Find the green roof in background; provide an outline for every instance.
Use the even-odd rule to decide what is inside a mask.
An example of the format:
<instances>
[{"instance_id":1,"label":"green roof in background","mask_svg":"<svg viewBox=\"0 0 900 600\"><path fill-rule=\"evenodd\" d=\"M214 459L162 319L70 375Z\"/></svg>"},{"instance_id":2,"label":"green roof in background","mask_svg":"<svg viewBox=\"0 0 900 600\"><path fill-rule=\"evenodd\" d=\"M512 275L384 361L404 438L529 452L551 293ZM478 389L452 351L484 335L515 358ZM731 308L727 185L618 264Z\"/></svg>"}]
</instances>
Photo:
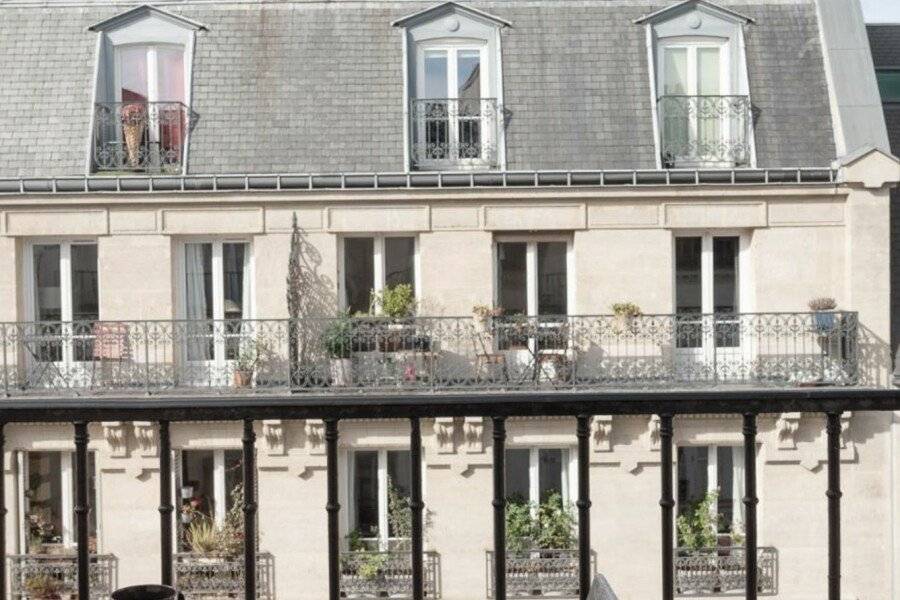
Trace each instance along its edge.
<instances>
[{"instance_id":1,"label":"green roof in background","mask_svg":"<svg viewBox=\"0 0 900 600\"><path fill-rule=\"evenodd\" d=\"M900 69L878 69L876 73L879 89L881 96L883 102L900 102Z\"/></svg>"}]
</instances>

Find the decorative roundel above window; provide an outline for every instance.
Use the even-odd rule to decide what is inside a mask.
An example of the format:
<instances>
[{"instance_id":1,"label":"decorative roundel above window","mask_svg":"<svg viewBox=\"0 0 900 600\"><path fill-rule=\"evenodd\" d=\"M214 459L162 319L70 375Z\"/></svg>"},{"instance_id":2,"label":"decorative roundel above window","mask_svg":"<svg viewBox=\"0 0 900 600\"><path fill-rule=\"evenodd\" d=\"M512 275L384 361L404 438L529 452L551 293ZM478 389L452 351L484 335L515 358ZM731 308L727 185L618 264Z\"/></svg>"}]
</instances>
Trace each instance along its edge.
<instances>
[{"instance_id":1,"label":"decorative roundel above window","mask_svg":"<svg viewBox=\"0 0 900 600\"><path fill-rule=\"evenodd\" d=\"M691 29L695 29L695 30L700 28L702 24L702 19L699 13L695 13L691 15L688 21L688 25Z\"/></svg>"},{"instance_id":2,"label":"decorative roundel above window","mask_svg":"<svg viewBox=\"0 0 900 600\"><path fill-rule=\"evenodd\" d=\"M460 27L460 23L458 19L454 17L452 17L446 20L446 29L451 32L457 31Z\"/></svg>"}]
</instances>

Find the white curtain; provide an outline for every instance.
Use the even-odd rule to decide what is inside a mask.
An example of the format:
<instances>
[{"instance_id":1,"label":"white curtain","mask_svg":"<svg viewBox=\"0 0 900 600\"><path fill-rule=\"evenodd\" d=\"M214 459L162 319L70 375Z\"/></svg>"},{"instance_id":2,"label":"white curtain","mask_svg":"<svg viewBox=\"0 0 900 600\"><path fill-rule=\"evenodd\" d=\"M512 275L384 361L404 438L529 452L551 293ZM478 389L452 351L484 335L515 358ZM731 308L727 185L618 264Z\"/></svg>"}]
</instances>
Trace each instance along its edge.
<instances>
[{"instance_id":1,"label":"white curtain","mask_svg":"<svg viewBox=\"0 0 900 600\"><path fill-rule=\"evenodd\" d=\"M732 447L733 469L733 521L732 526L734 531L744 532L745 516L745 508L743 502L743 498L745 494L744 476L745 468L745 463L744 448L740 446Z\"/></svg>"},{"instance_id":2,"label":"white curtain","mask_svg":"<svg viewBox=\"0 0 900 600\"><path fill-rule=\"evenodd\" d=\"M211 360L206 323L208 312L205 284L205 277L204 244L185 244L185 318L189 321L186 325L187 348L188 360L193 361Z\"/></svg>"}]
</instances>

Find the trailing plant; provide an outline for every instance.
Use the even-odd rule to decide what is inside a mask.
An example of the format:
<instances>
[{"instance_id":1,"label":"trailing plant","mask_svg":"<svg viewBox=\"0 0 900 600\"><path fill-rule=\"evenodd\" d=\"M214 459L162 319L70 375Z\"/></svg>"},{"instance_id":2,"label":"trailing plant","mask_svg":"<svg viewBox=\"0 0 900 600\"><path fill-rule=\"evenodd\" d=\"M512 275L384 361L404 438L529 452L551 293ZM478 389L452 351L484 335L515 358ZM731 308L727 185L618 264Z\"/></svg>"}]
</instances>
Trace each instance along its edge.
<instances>
[{"instance_id":1,"label":"trailing plant","mask_svg":"<svg viewBox=\"0 0 900 600\"><path fill-rule=\"evenodd\" d=\"M821 297L815 298L809 301L808 306L810 310L816 312L834 310L837 306L835 299L830 297Z\"/></svg>"},{"instance_id":2,"label":"trailing plant","mask_svg":"<svg viewBox=\"0 0 900 600\"><path fill-rule=\"evenodd\" d=\"M718 513L718 492L708 492L703 499L692 506L684 513L677 517L676 522L678 533L679 546L685 547L694 550L716 547L719 524L722 518Z\"/></svg>"},{"instance_id":3,"label":"trailing plant","mask_svg":"<svg viewBox=\"0 0 900 600\"><path fill-rule=\"evenodd\" d=\"M37 600L57 600L61 598L61 594L65 591L65 583L60 579L50 574L44 573L37 573L26 578L24 584L28 597Z\"/></svg>"},{"instance_id":4,"label":"trailing plant","mask_svg":"<svg viewBox=\"0 0 900 600\"><path fill-rule=\"evenodd\" d=\"M641 316L642 312L639 306L631 302L625 302L621 303L616 303L611 306L612 310L615 316L634 318Z\"/></svg>"},{"instance_id":5,"label":"trailing plant","mask_svg":"<svg viewBox=\"0 0 900 600\"><path fill-rule=\"evenodd\" d=\"M345 313L341 313L338 317L331 321L329 323L322 335L322 345L330 358L339 359L343 359L350 358L352 345L354 336L354 326L349 316Z\"/></svg>"},{"instance_id":6,"label":"trailing plant","mask_svg":"<svg viewBox=\"0 0 900 600\"><path fill-rule=\"evenodd\" d=\"M415 297L413 289L410 284L397 284L385 287L381 292L371 291L370 306L371 313L397 319L412 317L415 307Z\"/></svg>"}]
</instances>

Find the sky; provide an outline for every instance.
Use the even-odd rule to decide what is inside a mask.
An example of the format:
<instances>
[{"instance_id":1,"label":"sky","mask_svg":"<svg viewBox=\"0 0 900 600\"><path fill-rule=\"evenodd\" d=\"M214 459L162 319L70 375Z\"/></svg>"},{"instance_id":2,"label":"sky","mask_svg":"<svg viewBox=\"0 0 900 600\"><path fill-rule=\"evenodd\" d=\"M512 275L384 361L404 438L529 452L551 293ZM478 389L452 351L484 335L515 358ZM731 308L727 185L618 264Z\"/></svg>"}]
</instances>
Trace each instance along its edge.
<instances>
[{"instance_id":1,"label":"sky","mask_svg":"<svg viewBox=\"0 0 900 600\"><path fill-rule=\"evenodd\" d=\"M900 23L900 0L860 0L863 10L866 22L871 23L880 23L887 22Z\"/></svg>"}]
</instances>

